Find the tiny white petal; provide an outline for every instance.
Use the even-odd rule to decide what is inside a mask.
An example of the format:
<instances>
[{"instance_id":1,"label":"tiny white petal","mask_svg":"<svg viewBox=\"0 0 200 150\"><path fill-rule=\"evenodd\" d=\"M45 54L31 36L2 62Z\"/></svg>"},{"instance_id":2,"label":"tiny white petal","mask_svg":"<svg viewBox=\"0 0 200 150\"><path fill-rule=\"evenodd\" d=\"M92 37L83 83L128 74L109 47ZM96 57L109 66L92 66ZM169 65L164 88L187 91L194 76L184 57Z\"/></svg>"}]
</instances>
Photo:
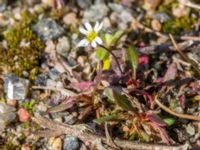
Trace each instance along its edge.
<instances>
[{"instance_id":1,"label":"tiny white petal","mask_svg":"<svg viewBox=\"0 0 200 150\"><path fill-rule=\"evenodd\" d=\"M101 38L100 37L96 37L95 40L100 46L103 42Z\"/></svg>"},{"instance_id":2,"label":"tiny white petal","mask_svg":"<svg viewBox=\"0 0 200 150\"><path fill-rule=\"evenodd\" d=\"M95 39L94 41L92 41L91 45L94 49L97 45Z\"/></svg>"},{"instance_id":3,"label":"tiny white petal","mask_svg":"<svg viewBox=\"0 0 200 150\"><path fill-rule=\"evenodd\" d=\"M81 27L80 26L79 30L82 34L86 35L88 31Z\"/></svg>"},{"instance_id":4,"label":"tiny white petal","mask_svg":"<svg viewBox=\"0 0 200 150\"><path fill-rule=\"evenodd\" d=\"M95 24L94 31L99 32L97 31L99 27L99 22L96 22Z\"/></svg>"},{"instance_id":5,"label":"tiny white petal","mask_svg":"<svg viewBox=\"0 0 200 150\"><path fill-rule=\"evenodd\" d=\"M92 31L92 26L87 22L84 24L87 30L88 31Z\"/></svg>"},{"instance_id":6,"label":"tiny white petal","mask_svg":"<svg viewBox=\"0 0 200 150\"><path fill-rule=\"evenodd\" d=\"M77 47L85 47L89 45L89 42L85 39L82 40L78 43Z\"/></svg>"},{"instance_id":7,"label":"tiny white petal","mask_svg":"<svg viewBox=\"0 0 200 150\"><path fill-rule=\"evenodd\" d=\"M102 29L103 25L103 23L101 22L98 27L95 31L98 32Z\"/></svg>"}]
</instances>

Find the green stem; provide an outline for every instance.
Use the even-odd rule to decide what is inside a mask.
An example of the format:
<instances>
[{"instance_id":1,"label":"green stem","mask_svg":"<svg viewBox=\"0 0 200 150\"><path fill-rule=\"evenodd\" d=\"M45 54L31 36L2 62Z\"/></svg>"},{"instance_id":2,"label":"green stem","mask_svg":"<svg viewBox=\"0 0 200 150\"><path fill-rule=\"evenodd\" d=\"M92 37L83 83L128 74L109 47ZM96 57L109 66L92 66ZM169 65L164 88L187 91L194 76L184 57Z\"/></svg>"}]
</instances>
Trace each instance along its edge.
<instances>
[{"instance_id":1,"label":"green stem","mask_svg":"<svg viewBox=\"0 0 200 150\"><path fill-rule=\"evenodd\" d=\"M114 58L117 65L119 69L121 74L123 74L123 72L121 68L118 60L117 59L117 58L113 52L109 49L102 45L98 45L110 53L113 57Z\"/></svg>"}]
</instances>

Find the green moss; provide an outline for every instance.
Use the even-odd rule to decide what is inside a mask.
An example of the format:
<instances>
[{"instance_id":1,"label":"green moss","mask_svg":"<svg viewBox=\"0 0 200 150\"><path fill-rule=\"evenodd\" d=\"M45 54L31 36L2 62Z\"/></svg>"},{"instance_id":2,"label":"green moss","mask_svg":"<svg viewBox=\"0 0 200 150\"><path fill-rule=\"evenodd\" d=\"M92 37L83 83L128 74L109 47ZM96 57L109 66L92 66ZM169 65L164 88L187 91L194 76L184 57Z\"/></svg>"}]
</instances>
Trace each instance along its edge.
<instances>
[{"instance_id":1,"label":"green moss","mask_svg":"<svg viewBox=\"0 0 200 150\"><path fill-rule=\"evenodd\" d=\"M8 48L6 51L1 49L1 53L3 53L2 62L7 65L8 69L13 73L14 73L19 76L23 76L23 71L27 71L30 75L30 79L34 79L35 75L38 73L39 67L39 60L41 59L43 48L44 50L44 43L31 31L30 26L29 28L31 22L35 20L35 16L31 16L27 13L22 14L23 18L17 25L11 27L4 33L4 37L7 42ZM21 46L22 42L27 46Z\"/></svg>"},{"instance_id":2,"label":"green moss","mask_svg":"<svg viewBox=\"0 0 200 150\"><path fill-rule=\"evenodd\" d=\"M192 25L196 22L198 22L198 19L190 18L189 16L185 16L180 18L175 18L168 21L162 25L162 31L166 33L176 34L180 34L181 32L188 31L192 29Z\"/></svg>"}]
</instances>

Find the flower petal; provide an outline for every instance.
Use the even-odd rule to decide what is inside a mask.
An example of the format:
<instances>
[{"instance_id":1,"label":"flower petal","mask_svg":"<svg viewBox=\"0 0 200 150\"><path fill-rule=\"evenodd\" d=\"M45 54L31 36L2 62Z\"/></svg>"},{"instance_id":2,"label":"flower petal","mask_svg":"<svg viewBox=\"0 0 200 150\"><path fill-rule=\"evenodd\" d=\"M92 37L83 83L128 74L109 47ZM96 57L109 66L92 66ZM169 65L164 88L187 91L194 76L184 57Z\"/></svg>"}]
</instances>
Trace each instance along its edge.
<instances>
[{"instance_id":1,"label":"flower petal","mask_svg":"<svg viewBox=\"0 0 200 150\"><path fill-rule=\"evenodd\" d=\"M93 41L92 41L91 45L94 49L97 45L97 44L95 40Z\"/></svg>"},{"instance_id":2,"label":"flower petal","mask_svg":"<svg viewBox=\"0 0 200 150\"><path fill-rule=\"evenodd\" d=\"M86 30L82 27L80 27L79 30L82 34L86 35L88 31Z\"/></svg>"},{"instance_id":3,"label":"flower petal","mask_svg":"<svg viewBox=\"0 0 200 150\"><path fill-rule=\"evenodd\" d=\"M100 37L96 37L95 39L96 43L98 43L100 46L103 42L102 39Z\"/></svg>"},{"instance_id":4,"label":"flower petal","mask_svg":"<svg viewBox=\"0 0 200 150\"><path fill-rule=\"evenodd\" d=\"M92 31L92 26L87 22L84 24L87 30L88 31Z\"/></svg>"},{"instance_id":5,"label":"flower petal","mask_svg":"<svg viewBox=\"0 0 200 150\"><path fill-rule=\"evenodd\" d=\"M98 27L95 28L97 29L93 29L97 32L98 32L102 29L103 25L102 21L98 26Z\"/></svg>"},{"instance_id":6,"label":"flower petal","mask_svg":"<svg viewBox=\"0 0 200 150\"><path fill-rule=\"evenodd\" d=\"M99 27L99 23L98 20L95 24L94 29L95 32L99 32L97 31Z\"/></svg>"},{"instance_id":7,"label":"flower petal","mask_svg":"<svg viewBox=\"0 0 200 150\"><path fill-rule=\"evenodd\" d=\"M78 43L77 47L85 47L89 45L89 42L85 39L82 40Z\"/></svg>"}]
</instances>

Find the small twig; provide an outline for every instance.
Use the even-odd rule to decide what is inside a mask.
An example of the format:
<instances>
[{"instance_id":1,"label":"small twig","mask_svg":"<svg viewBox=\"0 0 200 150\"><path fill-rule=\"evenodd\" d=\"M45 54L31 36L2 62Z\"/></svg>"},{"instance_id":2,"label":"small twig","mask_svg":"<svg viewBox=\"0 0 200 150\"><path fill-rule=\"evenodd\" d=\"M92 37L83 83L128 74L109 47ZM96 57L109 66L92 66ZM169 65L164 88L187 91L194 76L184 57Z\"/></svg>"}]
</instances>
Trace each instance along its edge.
<instances>
[{"instance_id":1,"label":"small twig","mask_svg":"<svg viewBox=\"0 0 200 150\"><path fill-rule=\"evenodd\" d=\"M194 36L181 36L180 39L183 40L189 40L196 41L200 41L200 37Z\"/></svg>"},{"instance_id":2,"label":"small twig","mask_svg":"<svg viewBox=\"0 0 200 150\"><path fill-rule=\"evenodd\" d=\"M200 5L190 2L192 1L186 0L179 0L179 4L180 2L181 4L192 8L199 9L200 9Z\"/></svg>"},{"instance_id":3,"label":"small twig","mask_svg":"<svg viewBox=\"0 0 200 150\"><path fill-rule=\"evenodd\" d=\"M169 35L171 40L173 44L175 49L179 54L185 61L189 62L196 72L200 75L200 70L197 63L192 60L186 55L183 53L176 43L172 35L170 33Z\"/></svg>"},{"instance_id":4,"label":"small twig","mask_svg":"<svg viewBox=\"0 0 200 150\"><path fill-rule=\"evenodd\" d=\"M80 139L84 142L91 143L91 145L95 144L95 142L100 141L102 141L102 143L106 143L106 138L102 136L99 136L92 132L85 130L83 130L84 126L80 127L80 125L69 125L52 121L43 117L39 116L37 117L33 117L32 120L44 128L50 129L52 132L56 132L58 130L60 131L64 134L78 137ZM183 146L175 146L159 145L151 144L135 143L131 141L115 139L114 141L118 147L125 149L145 150L153 150L157 149L162 150L181 150L184 148L184 144ZM44 136L45 138L45 135Z\"/></svg>"},{"instance_id":5,"label":"small twig","mask_svg":"<svg viewBox=\"0 0 200 150\"><path fill-rule=\"evenodd\" d=\"M49 87L45 86L47 87L43 86L33 86L30 88L34 89L38 89L42 90L40 89L44 90L48 90L57 91L64 92L68 94L70 95L68 96L76 96L77 94L69 90L62 88L53 87Z\"/></svg>"},{"instance_id":6,"label":"small twig","mask_svg":"<svg viewBox=\"0 0 200 150\"><path fill-rule=\"evenodd\" d=\"M121 68L118 60L117 59L117 58L113 52L109 49L102 45L98 45L110 53L113 57L114 58L119 69L121 74L123 74L123 72Z\"/></svg>"},{"instance_id":7,"label":"small twig","mask_svg":"<svg viewBox=\"0 0 200 150\"><path fill-rule=\"evenodd\" d=\"M174 111L165 106L158 100L157 95L156 95L154 100L157 105L165 111L170 114L183 119L187 119L191 120L200 121L200 116L196 116L185 114L181 114Z\"/></svg>"}]
</instances>

